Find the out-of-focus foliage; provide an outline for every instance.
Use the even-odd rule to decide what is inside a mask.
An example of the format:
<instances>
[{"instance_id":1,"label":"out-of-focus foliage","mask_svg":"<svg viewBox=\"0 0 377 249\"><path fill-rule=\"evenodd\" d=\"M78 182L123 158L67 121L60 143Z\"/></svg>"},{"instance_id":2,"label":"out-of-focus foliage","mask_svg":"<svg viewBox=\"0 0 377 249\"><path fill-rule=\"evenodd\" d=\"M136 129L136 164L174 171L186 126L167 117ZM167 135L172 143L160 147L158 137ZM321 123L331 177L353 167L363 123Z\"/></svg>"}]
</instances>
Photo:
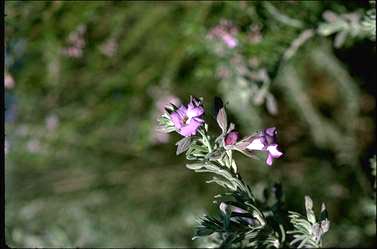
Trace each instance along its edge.
<instances>
[{"instance_id":1,"label":"out-of-focus foliage","mask_svg":"<svg viewBox=\"0 0 377 249\"><path fill-rule=\"evenodd\" d=\"M327 211L325 206L322 202L320 217L317 221L313 210L313 203L310 197L305 196L306 217L303 216L295 212L290 211L290 219L295 229L295 230L287 232L294 235L294 240L289 244L297 246L297 248L318 248L323 246L322 240L322 236L329 230L330 224L327 218Z\"/></svg>"},{"instance_id":2,"label":"out-of-focus foliage","mask_svg":"<svg viewBox=\"0 0 377 249\"><path fill-rule=\"evenodd\" d=\"M374 183L369 160L375 153L375 64L375 4L361 1L203 2L74 2L64 1L42 2L10 1L5 3L5 70L9 77L5 79L6 133L5 184L5 232L7 245L21 247L190 247L203 245L191 240L195 219L208 211L215 212L217 206L207 204L217 189L204 183L205 177L194 175L184 167L184 158L171 157L175 147L171 139L155 132L156 119L161 111L161 103L175 96L183 99L190 95L199 95L207 99L220 94L229 105L230 114L242 134L264 127L277 126L280 132L279 142L283 145L285 157L270 168L240 157L238 167L242 170L245 181L253 184L256 194L263 195L263 190L277 182L284 183L286 208L304 213L302 201L306 193L326 203L331 226L323 246L366 247L376 245ZM230 48L209 37L210 31L224 21L237 40L237 46ZM345 21L324 36L319 30L333 21L331 13Z\"/></svg>"}]
</instances>

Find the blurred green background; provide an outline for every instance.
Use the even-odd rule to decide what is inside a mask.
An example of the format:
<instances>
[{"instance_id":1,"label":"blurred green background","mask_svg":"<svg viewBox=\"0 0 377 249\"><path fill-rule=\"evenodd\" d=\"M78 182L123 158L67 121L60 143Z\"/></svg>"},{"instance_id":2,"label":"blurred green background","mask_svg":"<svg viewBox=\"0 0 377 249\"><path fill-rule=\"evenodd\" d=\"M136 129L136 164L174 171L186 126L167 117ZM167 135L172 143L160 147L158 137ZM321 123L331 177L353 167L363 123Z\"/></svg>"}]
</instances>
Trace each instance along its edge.
<instances>
[{"instance_id":1,"label":"blurred green background","mask_svg":"<svg viewBox=\"0 0 377 249\"><path fill-rule=\"evenodd\" d=\"M366 1L203 2L118 2L6 1L5 6L5 219L6 244L13 247L198 247L203 242L191 240L197 218L208 212L215 212L217 208L211 203L213 195L221 191L217 186L205 184L206 176L196 174L186 169L184 156L175 156L175 143L180 137L175 134L165 136L156 132L157 120L163 105L172 100L186 103L191 95L203 97L208 115L214 96L221 96L229 105L229 113L238 130L245 136L264 127L276 126L279 131L279 144L285 155L269 168L262 162L250 160L240 155L236 156L242 176L259 194L275 182L282 182L288 209L304 212L304 195L311 195L318 211L321 201L328 206L331 228L325 239L325 246L340 247L372 247L376 245L376 210L371 170L369 160L375 153L375 67L376 49L373 38L363 35L356 21L375 5ZM350 14L357 24L347 27L352 31L323 36L315 34L299 47L291 58L283 60L284 55L305 30L316 30L328 20L336 21L329 13ZM226 19L236 28L237 47L230 49L208 35L211 29ZM213 119L209 128L216 131Z\"/></svg>"}]
</instances>

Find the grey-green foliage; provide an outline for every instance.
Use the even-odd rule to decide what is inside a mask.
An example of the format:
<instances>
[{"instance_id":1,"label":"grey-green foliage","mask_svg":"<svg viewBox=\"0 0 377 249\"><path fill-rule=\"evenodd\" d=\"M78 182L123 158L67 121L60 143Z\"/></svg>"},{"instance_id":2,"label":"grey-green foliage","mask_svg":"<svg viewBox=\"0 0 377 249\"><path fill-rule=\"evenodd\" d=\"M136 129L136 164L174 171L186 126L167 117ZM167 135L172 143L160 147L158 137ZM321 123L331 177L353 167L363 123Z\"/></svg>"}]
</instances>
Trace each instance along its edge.
<instances>
[{"instance_id":1,"label":"grey-green foliage","mask_svg":"<svg viewBox=\"0 0 377 249\"><path fill-rule=\"evenodd\" d=\"M289 244L298 248L317 248L322 247L322 238L325 233L329 230L330 226L330 222L328 219L326 208L324 203L322 203L320 217L317 221L313 209L313 202L309 196L305 196L306 217L296 212L289 211L290 215L289 214L290 222L293 224L294 230L290 231L287 231L287 234L292 234L294 238Z\"/></svg>"},{"instance_id":2,"label":"grey-green foliage","mask_svg":"<svg viewBox=\"0 0 377 249\"><path fill-rule=\"evenodd\" d=\"M214 139L209 134L209 127L207 123L202 127L198 129L199 136L185 137L176 143L178 155L186 151L186 158L194 162L186 165L187 168L199 173L209 173L214 176L206 183L215 183L224 188L226 192L216 195L214 201L219 207L220 215L216 217L207 215L200 219L199 225L196 229L193 239L209 236L214 236L213 243L221 248L280 248L289 245L294 247L298 241L300 247L322 247L322 236L329 230L329 223L325 206L322 204L320 219L317 223L312 209L313 205L312 200L307 196L305 200L307 220L295 212L290 212L289 218L293 226L294 230L286 232L288 215L283 203L281 189L275 191L275 203L271 207L265 202L257 200L251 189L242 179L232 153L232 148L238 148L240 152L246 143L250 143L252 135L232 145L226 145L225 138L235 128L232 123L228 126L228 119L224 106L217 113L217 123L221 129L221 134ZM173 106L166 108L166 113L161 116L160 125L170 128L169 113L174 111L178 107ZM293 235L293 241L286 241L286 233Z\"/></svg>"},{"instance_id":3,"label":"grey-green foliage","mask_svg":"<svg viewBox=\"0 0 377 249\"><path fill-rule=\"evenodd\" d=\"M346 41L347 37L356 38L361 38L368 37L372 40L375 40L375 10L371 8L364 16L359 12L348 13L339 15L333 12L329 11L324 12L323 16L326 22L319 25L318 32L320 35L327 36L334 34L336 34L334 42L334 46L337 48L341 47Z\"/></svg>"}]
</instances>

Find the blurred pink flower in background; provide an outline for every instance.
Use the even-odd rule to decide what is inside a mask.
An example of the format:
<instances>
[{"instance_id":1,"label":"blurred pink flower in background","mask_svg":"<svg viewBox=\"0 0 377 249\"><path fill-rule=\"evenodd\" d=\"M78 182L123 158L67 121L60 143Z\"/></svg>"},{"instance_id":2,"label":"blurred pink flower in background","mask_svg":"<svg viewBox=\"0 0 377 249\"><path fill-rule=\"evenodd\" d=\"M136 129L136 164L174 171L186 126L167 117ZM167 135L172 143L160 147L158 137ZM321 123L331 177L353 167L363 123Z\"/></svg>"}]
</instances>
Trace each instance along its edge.
<instances>
[{"instance_id":1,"label":"blurred pink flower in background","mask_svg":"<svg viewBox=\"0 0 377 249\"><path fill-rule=\"evenodd\" d=\"M70 33L67 40L68 44L68 46L62 49L63 54L69 57L75 58L79 58L82 57L84 46L85 48L86 43L84 39L84 37L86 30L86 26L84 25L79 25L75 30Z\"/></svg>"},{"instance_id":2,"label":"blurred pink flower in background","mask_svg":"<svg viewBox=\"0 0 377 249\"><path fill-rule=\"evenodd\" d=\"M57 115L53 114L52 114L48 116L47 116L45 120L47 130L50 131L52 131L56 129L59 124L59 119Z\"/></svg>"},{"instance_id":3,"label":"blurred pink flower in background","mask_svg":"<svg viewBox=\"0 0 377 249\"><path fill-rule=\"evenodd\" d=\"M181 104L181 100L177 97L173 95L168 95L161 97L156 103L156 105L161 115L165 110L165 106L169 105L171 103L177 106Z\"/></svg>"},{"instance_id":4,"label":"blurred pink flower in background","mask_svg":"<svg viewBox=\"0 0 377 249\"><path fill-rule=\"evenodd\" d=\"M236 36L238 32L238 30L230 21L226 20L222 20L219 24L214 27L209 31L208 35L210 39L221 40L222 40L225 45L230 48L234 48L238 45L238 41L236 38Z\"/></svg>"},{"instance_id":5,"label":"blurred pink flower in background","mask_svg":"<svg viewBox=\"0 0 377 249\"><path fill-rule=\"evenodd\" d=\"M113 57L115 54L118 48L118 44L114 38L111 38L109 39L101 45L99 49L100 49L101 53L108 57Z\"/></svg>"},{"instance_id":6,"label":"blurred pink flower in background","mask_svg":"<svg viewBox=\"0 0 377 249\"><path fill-rule=\"evenodd\" d=\"M28 141L26 147L27 145L27 150L31 153L36 153L40 152L41 148L39 140L35 139L32 139Z\"/></svg>"},{"instance_id":7,"label":"blurred pink flower in background","mask_svg":"<svg viewBox=\"0 0 377 249\"><path fill-rule=\"evenodd\" d=\"M156 101L157 115L157 117L164 113L165 111L164 107L168 105L171 103L177 106L181 105L181 100L177 97L173 95L165 95L161 97ZM158 130L157 127L157 123L153 129L152 140L152 141L157 144L166 143L169 141L169 134Z\"/></svg>"},{"instance_id":8,"label":"blurred pink flower in background","mask_svg":"<svg viewBox=\"0 0 377 249\"><path fill-rule=\"evenodd\" d=\"M15 82L13 78L9 73L5 72L4 79L4 87L7 89L11 89L15 86Z\"/></svg>"}]
</instances>

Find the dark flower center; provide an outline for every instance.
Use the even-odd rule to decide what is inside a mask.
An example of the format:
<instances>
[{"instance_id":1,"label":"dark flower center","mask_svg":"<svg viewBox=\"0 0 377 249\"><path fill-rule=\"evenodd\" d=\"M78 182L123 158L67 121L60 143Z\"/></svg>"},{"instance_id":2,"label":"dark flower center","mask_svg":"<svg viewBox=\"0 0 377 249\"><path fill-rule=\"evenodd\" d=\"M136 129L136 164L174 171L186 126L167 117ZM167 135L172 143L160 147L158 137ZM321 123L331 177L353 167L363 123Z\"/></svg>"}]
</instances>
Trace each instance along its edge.
<instances>
[{"instance_id":1,"label":"dark flower center","mask_svg":"<svg viewBox=\"0 0 377 249\"><path fill-rule=\"evenodd\" d=\"M189 118L186 116L184 116L182 121L185 125L186 123L187 122Z\"/></svg>"}]
</instances>

